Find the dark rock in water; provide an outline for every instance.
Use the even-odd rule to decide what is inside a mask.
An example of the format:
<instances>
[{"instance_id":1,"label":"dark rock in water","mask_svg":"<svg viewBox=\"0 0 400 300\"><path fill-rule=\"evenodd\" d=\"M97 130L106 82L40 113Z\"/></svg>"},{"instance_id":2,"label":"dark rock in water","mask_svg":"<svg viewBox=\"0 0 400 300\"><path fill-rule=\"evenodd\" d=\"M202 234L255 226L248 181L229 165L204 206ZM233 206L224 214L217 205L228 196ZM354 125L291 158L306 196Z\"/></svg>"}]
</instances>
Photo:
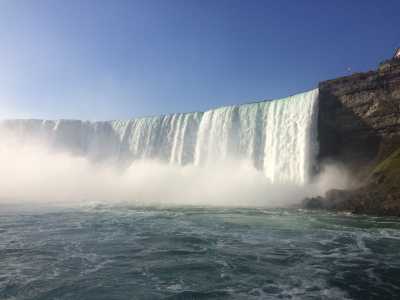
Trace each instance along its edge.
<instances>
[{"instance_id":1,"label":"dark rock in water","mask_svg":"<svg viewBox=\"0 0 400 300\"><path fill-rule=\"evenodd\" d=\"M335 208L341 205L342 205L342 203L350 200L352 196L352 191L335 189L334 189L327 191L327 192L325 196L325 201L327 202L327 206L330 208Z\"/></svg>"},{"instance_id":2,"label":"dark rock in water","mask_svg":"<svg viewBox=\"0 0 400 300\"><path fill-rule=\"evenodd\" d=\"M317 197L305 198L302 202L302 207L308 209L337 209L342 203L350 200L352 196L352 192L345 190L333 189L328 191L324 197L319 196Z\"/></svg>"},{"instance_id":3,"label":"dark rock in water","mask_svg":"<svg viewBox=\"0 0 400 300\"><path fill-rule=\"evenodd\" d=\"M326 200L322 197L318 196L319 197L315 197L307 198L303 199L302 203L302 207L306 208L307 209L325 209L326 207L326 206L324 202Z\"/></svg>"}]
</instances>

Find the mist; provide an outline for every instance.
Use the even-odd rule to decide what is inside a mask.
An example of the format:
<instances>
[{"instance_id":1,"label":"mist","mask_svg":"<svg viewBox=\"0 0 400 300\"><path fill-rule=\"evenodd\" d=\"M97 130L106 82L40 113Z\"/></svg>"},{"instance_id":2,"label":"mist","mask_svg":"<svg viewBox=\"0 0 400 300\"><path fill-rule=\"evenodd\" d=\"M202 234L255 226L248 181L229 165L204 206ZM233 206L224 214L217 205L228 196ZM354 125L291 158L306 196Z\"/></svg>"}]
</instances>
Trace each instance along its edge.
<instances>
[{"instance_id":1,"label":"mist","mask_svg":"<svg viewBox=\"0 0 400 300\"><path fill-rule=\"evenodd\" d=\"M345 188L349 179L344 170L334 165L325 166L319 176L310 184L302 186L291 184L271 184L262 172L254 168L250 162L242 160L233 160L217 162L213 165L201 166L189 165L185 166L173 165L155 160L134 161L129 167L122 169L110 162L95 163L83 157L52 149L44 142L37 139L30 139L23 142L2 131L0 149L0 203L25 203L57 204L74 206L91 205L101 203L115 205L119 204L144 206L153 205L169 206L178 205L213 206L248 207L282 207L296 204L305 197L323 195L328 188Z\"/></svg>"}]
</instances>

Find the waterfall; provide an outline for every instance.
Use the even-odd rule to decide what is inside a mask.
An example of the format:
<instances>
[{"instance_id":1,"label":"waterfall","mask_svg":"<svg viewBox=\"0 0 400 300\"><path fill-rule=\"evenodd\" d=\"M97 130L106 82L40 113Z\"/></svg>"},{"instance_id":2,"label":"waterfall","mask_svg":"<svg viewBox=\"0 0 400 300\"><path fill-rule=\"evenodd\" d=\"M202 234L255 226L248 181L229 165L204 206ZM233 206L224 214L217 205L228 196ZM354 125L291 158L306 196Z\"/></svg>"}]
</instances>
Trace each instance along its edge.
<instances>
[{"instance_id":1,"label":"waterfall","mask_svg":"<svg viewBox=\"0 0 400 300\"><path fill-rule=\"evenodd\" d=\"M316 131L318 89L308 92L278 100L241 105L225 107L205 112L201 121L198 134L195 156L195 164L211 163L229 157L240 159L246 159L252 162L255 168L263 170L267 178L272 182L292 182L301 184L308 181L318 150Z\"/></svg>"},{"instance_id":2,"label":"waterfall","mask_svg":"<svg viewBox=\"0 0 400 300\"><path fill-rule=\"evenodd\" d=\"M263 172L270 182L287 182L301 184L308 182L318 150L317 137L318 89L303 93L282 99L241 105L228 106L204 112L175 114L141 118L125 121L94 122L71 120L48 121L44 120L6 120L1 122L1 128L6 128L21 142L26 143L33 139L45 140L52 148L84 156L95 162L107 161L125 165L137 160L156 159L168 163L182 165L194 164L204 166L228 159L248 160L255 168Z\"/></svg>"}]
</instances>

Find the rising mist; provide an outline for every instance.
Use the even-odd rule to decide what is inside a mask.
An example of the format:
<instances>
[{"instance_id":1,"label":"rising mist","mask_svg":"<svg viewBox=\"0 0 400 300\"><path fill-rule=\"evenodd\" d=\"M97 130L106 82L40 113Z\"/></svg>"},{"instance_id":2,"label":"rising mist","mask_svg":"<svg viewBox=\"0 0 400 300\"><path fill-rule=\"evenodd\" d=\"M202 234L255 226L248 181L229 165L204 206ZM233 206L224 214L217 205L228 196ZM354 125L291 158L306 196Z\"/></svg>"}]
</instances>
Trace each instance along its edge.
<instances>
[{"instance_id":1,"label":"rising mist","mask_svg":"<svg viewBox=\"0 0 400 300\"><path fill-rule=\"evenodd\" d=\"M307 196L321 195L329 188L345 188L348 180L345 170L331 165L326 167L310 184L300 185L285 183L270 183L262 171L255 169L249 160L225 160L202 166L169 164L155 160L143 160L135 161L127 167L121 168L110 162L97 163L80 156L64 151L55 150L39 139L27 139L23 141L14 138L13 134L3 131L0 135L1 140L0 149L0 202L5 203L41 203L69 205L90 205L95 203L141 205L183 205L253 207L282 207L297 203Z\"/></svg>"}]
</instances>

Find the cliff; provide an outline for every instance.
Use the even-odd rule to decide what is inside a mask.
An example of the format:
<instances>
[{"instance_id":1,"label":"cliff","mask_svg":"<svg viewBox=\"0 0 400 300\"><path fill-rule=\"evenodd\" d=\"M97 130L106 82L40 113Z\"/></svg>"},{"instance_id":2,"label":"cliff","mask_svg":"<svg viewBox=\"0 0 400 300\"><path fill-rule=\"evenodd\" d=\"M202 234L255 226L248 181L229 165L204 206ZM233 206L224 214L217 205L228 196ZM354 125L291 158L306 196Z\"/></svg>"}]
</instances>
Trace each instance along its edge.
<instances>
[{"instance_id":1,"label":"cliff","mask_svg":"<svg viewBox=\"0 0 400 300\"><path fill-rule=\"evenodd\" d=\"M378 70L365 73L360 73L319 83L320 99L319 124L320 148L320 161L328 158L342 162L351 167L357 168L377 162L383 159L400 146L400 60L392 60L381 64Z\"/></svg>"},{"instance_id":2,"label":"cliff","mask_svg":"<svg viewBox=\"0 0 400 300\"><path fill-rule=\"evenodd\" d=\"M350 191L329 191L321 204L315 198L311 204L339 210L348 210L359 213L366 213L390 215L400 215L400 71L400 60L393 59L381 63L378 70L357 74L319 83L320 101L319 121L318 119L320 148L319 161L330 160L342 163L349 168L357 182L362 182L359 186L354 185Z\"/></svg>"}]
</instances>

